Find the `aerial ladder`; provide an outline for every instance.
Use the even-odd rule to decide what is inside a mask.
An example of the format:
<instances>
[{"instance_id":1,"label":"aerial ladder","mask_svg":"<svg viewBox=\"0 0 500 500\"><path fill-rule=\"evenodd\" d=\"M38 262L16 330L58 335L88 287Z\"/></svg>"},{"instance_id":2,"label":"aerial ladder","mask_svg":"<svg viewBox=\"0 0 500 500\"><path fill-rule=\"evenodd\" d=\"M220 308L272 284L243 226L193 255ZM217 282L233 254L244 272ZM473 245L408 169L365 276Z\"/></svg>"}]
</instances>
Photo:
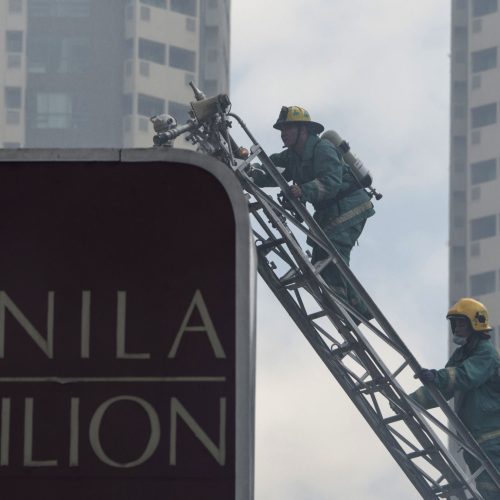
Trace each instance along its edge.
<instances>
[{"instance_id":1,"label":"aerial ladder","mask_svg":"<svg viewBox=\"0 0 500 500\"><path fill-rule=\"evenodd\" d=\"M421 366L348 266L302 202L289 195L288 183L256 140L240 117L232 112L229 97L223 94L208 98L191 83L196 100L191 103L191 118L182 126L170 115L151 117L156 133L153 139L156 147L170 147L174 139L183 133L201 151L218 159L231 169L241 184L248 201L258 262L258 272L328 369L423 498L483 499L475 485L475 479L485 471L494 484L500 489L500 474L438 389L432 384L426 385L445 418L439 419L410 398L403 387L421 371ZM329 263L334 264L365 304L373 318L369 321L330 288L320 274ZM254 183L250 173L256 160L281 191L281 196L276 200ZM473 455L480 465L473 475L449 450L446 439ZM253 144L244 156L230 135L231 119L236 121ZM314 265L302 242L306 237L322 248L328 257Z\"/></svg>"}]
</instances>

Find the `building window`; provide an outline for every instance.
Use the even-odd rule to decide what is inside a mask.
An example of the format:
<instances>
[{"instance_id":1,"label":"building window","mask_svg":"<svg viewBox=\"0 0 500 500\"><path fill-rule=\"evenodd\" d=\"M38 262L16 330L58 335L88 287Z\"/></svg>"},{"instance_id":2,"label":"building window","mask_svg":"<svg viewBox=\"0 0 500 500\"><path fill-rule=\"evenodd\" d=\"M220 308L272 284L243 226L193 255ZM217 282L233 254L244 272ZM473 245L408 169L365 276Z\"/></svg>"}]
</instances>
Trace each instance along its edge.
<instances>
[{"instance_id":1,"label":"building window","mask_svg":"<svg viewBox=\"0 0 500 500\"><path fill-rule=\"evenodd\" d=\"M162 43L140 38L139 41L139 58L160 64L165 64L166 60L166 45Z\"/></svg>"},{"instance_id":2,"label":"building window","mask_svg":"<svg viewBox=\"0 0 500 500\"><path fill-rule=\"evenodd\" d=\"M194 17L197 15L197 0L171 0L171 10L177 12Z\"/></svg>"},{"instance_id":3,"label":"building window","mask_svg":"<svg viewBox=\"0 0 500 500\"><path fill-rule=\"evenodd\" d=\"M169 53L169 63L172 67L192 72L196 71L195 70L196 58L196 53L193 51L174 46L170 46Z\"/></svg>"},{"instance_id":4,"label":"building window","mask_svg":"<svg viewBox=\"0 0 500 500\"><path fill-rule=\"evenodd\" d=\"M138 114L143 116L150 117L161 114L165 112L165 101L162 99L142 94L138 94Z\"/></svg>"},{"instance_id":5,"label":"building window","mask_svg":"<svg viewBox=\"0 0 500 500\"><path fill-rule=\"evenodd\" d=\"M91 58L90 39L85 37L68 36L62 37L51 34L46 34L31 37L27 48L28 54L27 61L29 73L51 73L68 74L81 73L85 72L89 69Z\"/></svg>"},{"instance_id":6,"label":"building window","mask_svg":"<svg viewBox=\"0 0 500 500\"><path fill-rule=\"evenodd\" d=\"M60 60L58 70L59 73L82 73L89 69L91 60L90 41L88 38L80 37L67 37L61 39L60 54Z\"/></svg>"},{"instance_id":7,"label":"building window","mask_svg":"<svg viewBox=\"0 0 500 500\"><path fill-rule=\"evenodd\" d=\"M9 14L14 14L21 13L22 11L22 0L9 0Z\"/></svg>"},{"instance_id":8,"label":"building window","mask_svg":"<svg viewBox=\"0 0 500 500\"><path fill-rule=\"evenodd\" d=\"M497 177L497 164L496 159L490 159L470 164L471 172L471 184L477 184L485 182L494 181Z\"/></svg>"},{"instance_id":9,"label":"building window","mask_svg":"<svg viewBox=\"0 0 500 500\"><path fill-rule=\"evenodd\" d=\"M471 111L471 127L474 128L490 125L496 123L497 119L497 103L492 103L472 108Z\"/></svg>"},{"instance_id":10,"label":"building window","mask_svg":"<svg viewBox=\"0 0 500 500\"><path fill-rule=\"evenodd\" d=\"M496 215L490 215L470 220L470 240L473 241L496 236Z\"/></svg>"},{"instance_id":11,"label":"building window","mask_svg":"<svg viewBox=\"0 0 500 500\"><path fill-rule=\"evenodd\" d=\"M74 18L82 18L90 16L91 0L30 0L29 16L34 17L43 17Z\"/></svg>"},{"instance_id":12,"label":"building window","mask_svg":"<svg viewBox=\"0 0 500 500\"><path fill-rule=\"evenodd\" d=\"M21 109L21 87L5 87L4 92L5 107L11 109Z\"/></svg>"},{"instance_id":13,"label":"building window","mask_svg":"<svg viewBox=\"0 0 500 500\"><path fill-rule=\"evenodd\" d=\"M496 292L496 273L493 271L470 275L470 295L475 296Z\"/></svg>"},{"instance_id":14,"label":"building window","mask_svg":"<svg viewBox=\"0 0 500 500\"><path fill-rule=\"evenodd\" d=\"M472 72L475 73L492 69L497 67L497 46L489 48L473 52L472 52L471 56L472 64Z\"/></svg>"},{"instance_id":15,"label":"building window","mask_svg":"<svg viewBox=\"0 0 500 500\"><path fill-rule=\"evenodd\" d=\"M178 123L182 123L186 121L189 117L189 112L191 109L191 107L187 105L173 101L169 101L169 106L168 113L176 119Z\"/></svg>"},{"instance_id":16,"label":"building window","mask_svg":"<svg viewBox=\"0 0 500 500\"><path fill-rule=\"evenodd\" d=\"M142 2L141 3L155 7L166 9L167 5L167 0L139 0Z\"/></svg>"},{"instance_id":17,"label":"building window","mask_svg":"<svg viewBox=\"0 0 500 500\"><path fill-rule=\"evenodd\" d=\"M473 0L472 9L473 16L478 17L476 16L481 16L493 13L498 10L498 0Z\"/></svg>"},{"instance_id":18,"label":"building window","mask_svg":"<svg viewBox=\"0 0 500 500\"><path fill-rule=\"evenodd\" d=\"M17 53L23 51L23 31L6 31L6 48L7 52L12 52Z\"/></svg>"},{"instance_id":19,"label":"building window","mask_svg":"<svg viewBox=\"0 0 500 500\"><path fill-rule=\"evenodd\" d=\"M21 147L21 144L18 142L4 142L3 144L5 149L17 149Z\"/></svg>"},{"instance_id":20,"label":"building window","mask_svg":"<svg viewBox=\"0 0 500 500\"><path fill-rule=\"evenodd\" d=\"M71 124L72 104L70 96L64 93L38 93L36 96L36 113L35 128L41 128L60 129L69 128Z\"/></svg>"}]
</instances>

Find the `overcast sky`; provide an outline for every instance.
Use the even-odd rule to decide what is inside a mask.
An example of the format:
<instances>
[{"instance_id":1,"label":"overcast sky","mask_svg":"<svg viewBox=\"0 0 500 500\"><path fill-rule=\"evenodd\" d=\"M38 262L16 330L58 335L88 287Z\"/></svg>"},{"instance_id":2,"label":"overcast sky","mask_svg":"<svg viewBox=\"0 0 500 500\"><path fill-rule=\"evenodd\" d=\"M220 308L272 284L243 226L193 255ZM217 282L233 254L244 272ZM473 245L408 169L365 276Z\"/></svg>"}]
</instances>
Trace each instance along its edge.
<instances>
[{"instance_id":1,"label":"overcast sky","mask_svg":"<svg viewBox=\"0 0 500 500\"><path fill-rule=\"evenodd\" d=\"M352 149L372 172L377 189L384 194L352 255L351 268L424 367L441 367L447 359L447 258L450 1L438 0L401 1L394 0L232 0L231 95L234 112L241 116L268 154L282 150L279 133L272 128L282 105L299 105L308 109L313 119L337 131L350 142ZM288 317L263 282L259 280L257 340L256 489L257 500L410 499L421 498Z\"/></svg>"}]
</instances>

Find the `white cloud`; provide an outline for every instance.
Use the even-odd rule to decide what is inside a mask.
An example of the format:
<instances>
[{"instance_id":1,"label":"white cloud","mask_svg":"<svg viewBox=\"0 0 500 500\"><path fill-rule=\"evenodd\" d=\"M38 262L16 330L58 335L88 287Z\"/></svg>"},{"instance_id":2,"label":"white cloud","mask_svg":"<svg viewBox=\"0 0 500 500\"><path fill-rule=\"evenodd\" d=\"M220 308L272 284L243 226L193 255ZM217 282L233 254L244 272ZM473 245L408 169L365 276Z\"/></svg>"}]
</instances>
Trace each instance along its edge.
<instances>
[{"instance_id":1,"label":"white cloud","mask_svg":"<svg viewBox=\"0 0 500 500\"><path fill-rule=\"evenodd\" d=\"M448 79L449 2L385 0L291 0L255 1L232 0L231 98L234 112L240 115L269 154L282 149L279 135L272 127L282 105L298 104L307 108L315 119L340 132L375 176L375 185L384 195L352 256L352 268L393 325L424 366L437 366L446 360L447 261ZM408 499L420 497L269 291L259 282L258 323L256 498L278 500L329 499ZM234 133L239 143L248 144L240 133Z\"/></svg>"}]
</instances>

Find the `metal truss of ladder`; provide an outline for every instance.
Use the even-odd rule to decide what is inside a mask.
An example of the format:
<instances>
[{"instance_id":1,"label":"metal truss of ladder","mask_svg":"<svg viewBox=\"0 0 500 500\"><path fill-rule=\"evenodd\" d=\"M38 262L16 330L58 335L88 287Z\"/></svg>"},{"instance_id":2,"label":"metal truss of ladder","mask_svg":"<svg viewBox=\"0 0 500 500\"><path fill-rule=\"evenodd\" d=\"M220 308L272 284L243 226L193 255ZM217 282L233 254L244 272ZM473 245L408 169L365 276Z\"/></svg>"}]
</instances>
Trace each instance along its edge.
<instances>
[{"instance_id":1,"label":"metal truss of ladder","mask_svg":"<svg viewBox=\"0 0 500 500\"><path fill-rule=\"evenodd\" d=\"M235 172L243 187L249 195L249 210L253 218L259 273L297 325L308 341L423 498L483 498L476 489L474 479L485 470L494 483L500 488L500 474L434 385L427 385L449 425L447 425L411 400L403 388L404 382L422 369L419 364L304 206L292 197L287 198L297 214L293 215L253 183L245 172L253 159L258 158L283 193L287 193L287 183L237 115L229 114L236 118L253 143L250 157L238 166ZM320 272L329 262L333 262L365 303L375 319L368 322L333 292L321 277ZM448 437L475 456L481 465L474 475L470 475L452 456L442 438ZM298 241L307 236L326 251L328 258L314 266Z\"/></svg>"}]
</instances>

